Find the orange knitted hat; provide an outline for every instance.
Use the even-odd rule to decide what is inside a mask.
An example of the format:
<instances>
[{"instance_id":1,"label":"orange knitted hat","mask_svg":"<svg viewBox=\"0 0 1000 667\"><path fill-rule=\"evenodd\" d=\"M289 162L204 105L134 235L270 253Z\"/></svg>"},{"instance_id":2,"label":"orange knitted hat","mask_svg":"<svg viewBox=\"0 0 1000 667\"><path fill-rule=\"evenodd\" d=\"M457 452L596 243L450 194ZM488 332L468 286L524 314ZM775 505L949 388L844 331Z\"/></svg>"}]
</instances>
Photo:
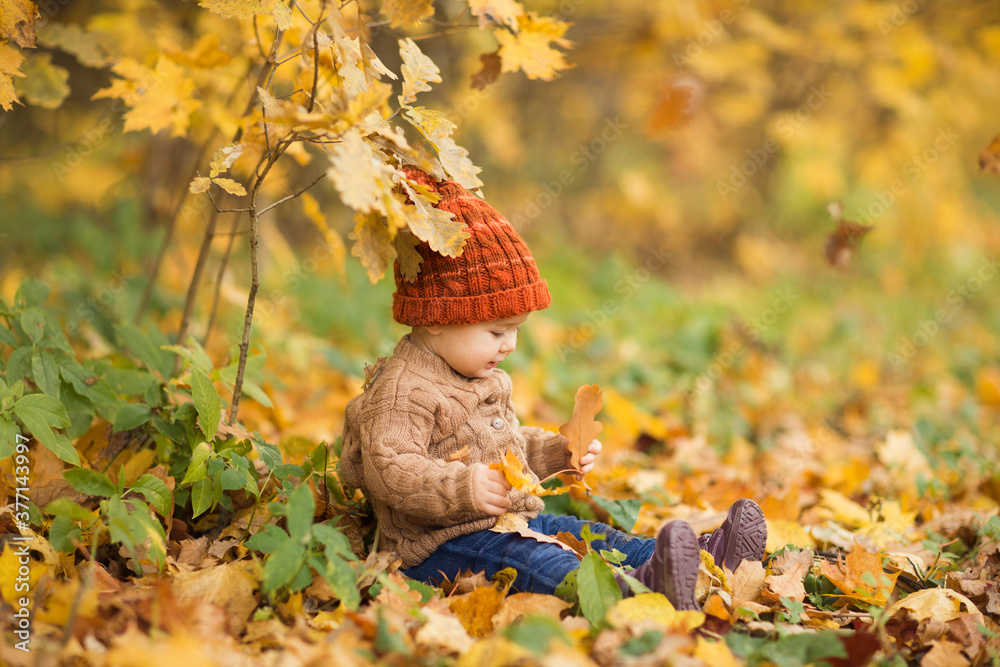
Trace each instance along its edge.
<instances>
[{"instance_id":1,"label":"orange knitted hat","mask_svg":"<svg viewBox=\"0 0 1000 667\"><path fill-rule=\"evenodd\" d=\"M422 171L406 169L407 176L441 196L436 208L453 213L470 234L459 257L447 257L432 250L425 241L415 247L423 260L414 282L404 280L397 261L393 266L397 291L393 294L393 313L395 321L408 326L459 325L499 320L546 308L551 304L551 298L545 281L541 279L535 262L527 246L509 222L483 200L456 183L449 181L438 181Z\"/></svg>"}]
</instances>

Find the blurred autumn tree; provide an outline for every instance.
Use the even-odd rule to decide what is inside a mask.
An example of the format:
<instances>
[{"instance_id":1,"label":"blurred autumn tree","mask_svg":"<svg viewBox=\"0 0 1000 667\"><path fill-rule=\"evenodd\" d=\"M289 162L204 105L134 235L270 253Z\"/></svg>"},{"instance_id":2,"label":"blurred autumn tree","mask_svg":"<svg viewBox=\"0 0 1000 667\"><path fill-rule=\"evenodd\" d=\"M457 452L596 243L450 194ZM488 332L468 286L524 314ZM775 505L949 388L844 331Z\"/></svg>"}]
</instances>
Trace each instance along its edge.
<instances>
[{"instance_id":1,"label":"blurred autumn tree","mask_svg":"<svg viewBox=\"0 0 1000 667\"><path fill-rule=\"evenodd\" d=\"M741 0L663 3L554 0L529 4L533 15L511 22L512 3L373 3L300 6L314 22L325 10L348 30L363 16L364 38L389 72L401 72L398 40L408 34L441 70L441 80L416 103L444 113L486 184L483 192L549 258L567 244L600 253L621 252L643 265L654 249L670 258L658 269L682 284L723 283L736 277L764 287L783 280L853 301L859 288L900 299L938 275L971 272L998 247L996 184L976 172L976 156L997 130L992 112L1000 101L1000 8L986 0L949 7L920 2L752 3ZM111 229L115 209L144 234L112 263L135 287L162 245L167 252L152 303L175 331L213 206L203 196L185 194L194 171L206 176L213 153L247 126L243 115L281 12L270 3L254 4L255 19L224 18L226 2L173 5L134 0L84 10L75 4L41 7L38 50L3 47L26 58L13 84L24 104L5 113L0 166L10 237L0 246L9 293L26 272L42 270L67 211L91 212ZM306 274L335 275L329 239L348 237L354 212L340 205L335 182L325 181L262 225L265 302L258 321L284 310ZM844 219L871 223L863 260L850 267L864 282L845 286L823 260L824 243L834 224L826 208L831 201L842 201ZM270 171L262 192L268 203L296 193L329 166L330 147L297 145ZM301 105L311 87L309 62L290 46L278 51L274 98ZM141 93L143 74L155 77L163 123L138 132L125 90ZM237 251L222 280L222 303L242 309L249 280L244 252ZM207 273L213 281L232 237L225 235L238 217L236 248L246 248L246 219L229 213L220 222ZM844 323L831 318L820 326L801 321L789 344L810 350ZM901 332L886 328L867 350L877 366L913 325L907 318ZM283 43L309 46L310 22L295 10ZM587 274L621 301L620 275ZM250 150L233 167L234 179L246 182L253 162ZM207 289L195 306L204 330L212 308ZM398 111L402 80L381 82L394 87L385 114ZM545 342L572 343L571 331L539 335ZM408 127L406 138L414 145L435 143ZM934 285L931 300L944 301L950 283ZM176 218L176 234L165 244L162 231ZM396 112L389 123L408 126L407 115ZM76 262L92 262L87 244ZM361 57L363 72L377 69Z\"/></svg>"}]
</instances>

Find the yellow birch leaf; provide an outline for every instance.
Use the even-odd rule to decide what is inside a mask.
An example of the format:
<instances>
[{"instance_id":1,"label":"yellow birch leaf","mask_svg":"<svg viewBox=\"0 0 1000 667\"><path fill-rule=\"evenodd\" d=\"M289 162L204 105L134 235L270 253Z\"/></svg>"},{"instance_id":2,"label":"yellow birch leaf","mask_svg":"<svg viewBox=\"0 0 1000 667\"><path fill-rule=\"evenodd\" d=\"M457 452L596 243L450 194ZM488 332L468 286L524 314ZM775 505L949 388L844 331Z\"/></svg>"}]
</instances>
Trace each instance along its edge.
<instances>
[{"instance_id":1,"label":"yellow birch leaf","mask_svg":"<svg viewBox=\"0 0 1000 667\"><path fill-rule=\"evenodd\" d=\"M704 637L697 637L693 657L702 661L703 664L715 667L741 667L744 663L737 659L724 641L711 640Z\"/></svg>"},{"instance_id":2,"label":"yellow birch leaf","mask_svg":"<svg viewBox=\"0 0 1000 667\"><path fill-rule=\"evenodd\" d=\"M567 447L571 455L570 466L576 469L580 468L580 458L586 455L590 444L603 429L603 425L595 419L603 404L602 393L599 385L582 385L576 393L573 414L570 420L559 428L559 432L568 439Z\"/></svg>"},{"instance_id":3,"label":"yellow birch leaf","mask_svg":"<svg viewBox=\"0 0 1000 667\"><path fill-rule=\"evenodd\" d=\"M210 177L214 178L220 174L229 170L235 162L241 155L244 149L244 144L240 143L230 143L220 148L214 155L210 165Z\"/></svg>"},{"instance_id":4,"label":"yellow birch leaf","mask_svg":"<svg viewBox=\"0 0 1000 667\"><path fill-rule=\"evenodd\" d=\"M38 6L30 0L0 0L0 39L12 38L21 48L34 48L36 40L35 24L38 13Z\"/></svg>"},{"instance_id":5,"label":"yellow birch leaf","mask_svg":"<svg viewBox=\"0 0 1000 667\"><path fill-rule=\"evenodd\" d=\"M440 70L429 57L422 53L414 41L408 37L400 41L400 53L403 63L401 67L403 78L402 94L398 98L400 105L404 106L416 100L417 93L431 90L429 82L441 82Z\"/></svg>"},{"instance_id":6,"label":"yellow birch leaf","mask_svg":"<svg viewBox=\"0 0 1000 667\"><path fill-rule=\"evenodd\" d=\"M515 72L521 69L529 79L552 80L560 70L568 69L570 65L565 61L564 54L554 48L553 44L566 48L572 43L562 37L570 24L551 17L540 17L532 11L518 18L517 30L495 29L494 33L500 46L501 72Z\"/></svg>"},{"instance_id":7,"label":"yellow birch leaf","mask_svg":"<svg viewBox=\"0 0 1000 667\"><path fill-rule=\"evenodd\" d=\"M265 12L265 10L260 0L200 0L199 5L204 8L227 19L251 19L255 16Z\"/></svg>"},{"instance_id":8,"label":"yellow birch leaf","mask_svg":"<svg viewBox=\"0 0 1000 667\"><path fill-rule=\"evenodd\" d=\"M218 177L210 180L218 185L224 190L229 193L238 196L245 196L247 193L243 185L234 180L229 178Z\"/></svg>"},{"instance_id":9,"label":"yellow birch leaf","mask_svg":"<svg viewBox=\"0 0 1000 667\"><path fill-rule=\"evenodd\" d=\"M388 213L386 198L390 197L393 186L392 179L395 170L374 154L371 145L362 138L359 131L352 129L345 133L343 140L334 147L331 159L333 166L327 173L339 193L344 204L360 212L366 213L376 211L384 215Z\"/></svg>"},{"instance_id":10,"label":"yellow birch leaf","mask_svg":"<svg viewBox=\"0 0 1000 667\"><path fill-rule=\"evenodd\" d=\"M38 42L45 46L57 48L74 56L81 65L93 68L103 68L110 64L113 59L106 51L98 35L85 29L77 24L66 23L48 22L38 36Z\"/></svg>"},{"instance_id":11,"label":"yellow birch leaf","mask_svg":"<svg viewBox=\"0 0 1000 667\"><path fill-rule=\"evenodd\" d=\"M341 279L346 279L344 258L345 259L346 249L340 234L334 229L330 227L316 199L307 192L300 195L303 211L322 235L334 263L334 267Z\"/></svg>"},{"instance_id":12,"label":"yellow birch leaf","mask_svg":"<svg viewBox=\"0 0 1000 667\"><path fill-rule=\"evenodd\" d=\"M407 230L402 230L397 235L395 241L395 246L397 254L397 262L400 268L400 272L404 279L410 282L414 281L419 273L423 258L416 248L420 241L417 237Z\"/></svg>"},{"instance_id":13,"label":"yellow birch leaf","mask_svg":"<svg viewBox=\"0 0 1000 667\"><path fill-rule=\"evenodd\" d=\"M381 13L389 18L391 28L404 27L434 15L433 0L386 0Z\"/></svg>"},{"instance_id":14,"label":"yellow birch leaf","mask_svg":"<svg viewBox=\"0 0 1000 667\"><path fill-rule=\"evenodd\" d=\"M480 29L485 28L492 22L508 26L515 29L518 27L518 18L525 13L522 5L514 0L469 0L469 6L472 14L478 18Z\"/></svg>"},{"instance_id":15,"label":"yellow birch leaf","mask_svg":"<svg viewBox=\"0 0 1000 667\"><path fill-rule=\"evenodd\" d=\"M432 250L446 256L456 257L460 255L465 241L471 234L465 230L465 222L456 218L453 213L437 208L410 186L408 180L403 180L402 185L413 204L405 208L407 226L417 238L428 243Z\"/></svg>"},{"instance_id":16,"label":"yellow birch leaf","mask_svg":"<svg viewBox=\"0 0 1000 667\"><path fill-rule=\"evenodd\" d=\"M367 270L370 281L374 284L381 280L396 255L393 238L383 216L376 213L365 213L359 212L354 216L355 226L349 236L354 242L351 251L352 256L356 257Z\"/></svg>"},{"instance_id":17,"label":"yellow birch leaf","mask_svg":"<svg viewBox=\"0 0 1000 667\"><path fill-rule=\"evenodd\" d=\"M706 615L700 611L677 611L663 593L642 593L619 601L608 611L607 620L613 627L622 628L633 622L638 623L649 621L663 626L668 630L674 632L688 633L704 624Z\"/></svg>"},{"instance_id":18,"label":"yellow birch leaf","mask_svg":"<svg viewBox=\"0 0 1000 667\"><path fill-rule=\"evenodd\" d=\"M0 42L0 107L7 111L11 110L14 102L21 103L18 98L13 84L12 77L25 77L19 68L24 58L20 52L8 46L4 42Z\"/></svg>"},{"instance_id":19,"label":"yellow birch leaf","mask_svg":"<svg viewBox=\"0 0 1000 667\"><path fill-rule=\"evenodd\" d=\"M817 508L817 513L823 517L828 518L851 528L860 528L871 524L871 517L868 511L855 502L850 500L842 494L831 489L819 489L821 501Z\"/></svg>"},{"instance_id":20,"label":"yellow birch leaf","mask_svg":"<svg viewBox=\"0 0 1000 667\"><path fill-rule=\"evenodd\" d=\"M191 182L189 186L189 191L193 194L197 194L205 192L209 190L212 182L212 179L208 177L196 176Z\"/></svg>"},{"instance_id":21,"label":"yellow birch leaf","mask_svg":"<svg viewBox=\"0 0 1000 667\"><path fill-rule=\"evenodd\" d=\"M288 5L280 0L275 0L272 6L271 13L277 27L281 30L288 30L292 24L292 12Z\"/></svg>"}]
</instances>

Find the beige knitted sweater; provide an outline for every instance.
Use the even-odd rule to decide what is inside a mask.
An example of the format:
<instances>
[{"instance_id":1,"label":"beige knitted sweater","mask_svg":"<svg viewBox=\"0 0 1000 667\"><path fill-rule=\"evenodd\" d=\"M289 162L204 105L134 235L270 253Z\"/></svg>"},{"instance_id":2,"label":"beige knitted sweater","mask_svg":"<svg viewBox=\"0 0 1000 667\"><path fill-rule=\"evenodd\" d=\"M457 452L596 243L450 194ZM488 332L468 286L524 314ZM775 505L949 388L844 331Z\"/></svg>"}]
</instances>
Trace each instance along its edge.
<instances>
[{"instance_id":1,"label":"beige knitted sweater","mask_svg":"<svg viewBox=\"0 0 1000 667\"><path fill-rule=\"evenodd\" d=\"M361 489L374 506L380 534L379 549L393 551L402 558L404 569L421 563L442 543L455 537L495 526L496 518L477 510L473 504L472 474L475 467L502 461L509 446L528 465L535 476L543 478L570 465L564 436L540 428L519 426L511 400L512 383L508 375L497 368L489 378L470 380L455 372L443 359L418 347L404 335L367 390L350 401L346 409L341 466L343 483ZM511 489L512 511L530 520L544 507L539 498Z\"/></svg>"}]
</instances>

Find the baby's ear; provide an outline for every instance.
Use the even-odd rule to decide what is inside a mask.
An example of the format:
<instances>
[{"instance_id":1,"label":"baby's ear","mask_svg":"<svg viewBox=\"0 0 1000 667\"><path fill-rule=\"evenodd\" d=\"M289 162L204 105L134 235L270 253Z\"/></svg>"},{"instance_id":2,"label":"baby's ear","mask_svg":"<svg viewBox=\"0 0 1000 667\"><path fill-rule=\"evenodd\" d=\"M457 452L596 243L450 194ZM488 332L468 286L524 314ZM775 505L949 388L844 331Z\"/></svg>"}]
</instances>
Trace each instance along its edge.
<instances>
[{"instance_id":1,"label":"baby's ear","mask_svg":"<svg viewBox=\"0 0 1000 667\"><path fill-rule=\"evenodd\" d=\"M428 325L430 326L420 327L420 329L428 334L435 336L440 334L443 330L443 326L439 325Z\"/></svg>"}]
</instances>

